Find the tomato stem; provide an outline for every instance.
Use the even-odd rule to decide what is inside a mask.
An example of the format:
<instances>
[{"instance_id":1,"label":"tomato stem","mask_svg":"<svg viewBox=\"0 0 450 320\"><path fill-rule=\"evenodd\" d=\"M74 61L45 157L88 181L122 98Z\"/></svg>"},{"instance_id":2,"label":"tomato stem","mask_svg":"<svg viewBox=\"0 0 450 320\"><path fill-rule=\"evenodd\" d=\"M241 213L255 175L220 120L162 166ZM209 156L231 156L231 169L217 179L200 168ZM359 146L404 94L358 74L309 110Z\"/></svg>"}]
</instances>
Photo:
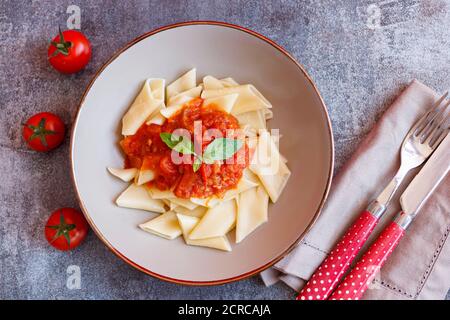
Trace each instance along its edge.
<instances>
[{"instance_id":1,"label":"tomato stem","mask_svg":"<svg viewBox=\"0 0 450 320\"><path fill-rule=\"evenodd\" d=\"M59 54L59 53L64 55L67 56L69 55L69 49L71 48L72 44L70 41L65 41L63 33L61 30L60 26L59 29L59 40L58 42L54 41L51 41L51 43L56 49L51 55L49 58L51 58Z\"/></svg>"},{"instance_id":2,"label":"tomato stem","mask_svg":"<svg viewBox=\"0 0 450 320\"><path fill-rule=\"evenodd\" d=\"M26 125L29 129L33 131L33 134L29 137L28 141L32 141L34 139L38 138L40 139L42 144L46 147L48 147L46 136L50 134L57 134L57 132L53 130L49 130L45 128L46 118L42 118L39 122L38 126L30 125Z\"/></svg>"},{"instance_id":3,"label":"tomato stem","mask_svg":"<svg viewBox=\"0 0 450 320\"><path fill-rule=\"evenodd\" d=\"M58 238L61 236L64 236L68 244L68 245L70 249L70 239L69 232L77 227L76 226L75 224L67 224L65 221L64 216L62 210L60 212L60 224L56 225L48 226L46 227L52 229L57 230L57 231L51 242L53 242Z\"/></svg>"}]
</instances>

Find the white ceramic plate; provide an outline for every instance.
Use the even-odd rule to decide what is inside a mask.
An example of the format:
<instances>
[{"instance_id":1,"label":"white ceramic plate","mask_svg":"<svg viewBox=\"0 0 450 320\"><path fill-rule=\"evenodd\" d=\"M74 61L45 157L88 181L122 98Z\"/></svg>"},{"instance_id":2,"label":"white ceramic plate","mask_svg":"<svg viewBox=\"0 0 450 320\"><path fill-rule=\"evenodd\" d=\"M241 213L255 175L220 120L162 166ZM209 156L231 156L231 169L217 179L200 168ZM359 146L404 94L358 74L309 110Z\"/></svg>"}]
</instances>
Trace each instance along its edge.
<instances>
[{"instance_id":1,"label":"white ceramic plate","mask_svg":"<svg viewBox=\"0 0 450 320\"><path fill-rule=\"evenodd\" d=\"M199 285L224 283L241 279L259 272L281 259L302 237L318 216L329 189L333 165L333 141L330 123L324 103L312 81L300 65L279 46L255 32L237 26L214 22L189 22L164 27L144 35L133 41L110 59L96 75L83 96L73 130L71 144L71 153L73 176L81 207L90 224L99 237L114 253L138 269L161 279L178 283ZM269 122L270 128L279 128L283 136L280 141L282 154L286 156L292 175L279 201L269 207L269 221L260 227L229 253L200 247L186 246L181 238L169 241L142 231L136 226L152 217L154 213L117 207L113 201L127 185L107 173L106 166L122 167L123 159L118 143L120 137L120 120L145 80L150 77L165 78L169 83L192 67L196 67L200 81L203 76L209 74L219 78L231 76L240 83L253 83L273 104L274 118Z\"/></svg>"}]
</instances>

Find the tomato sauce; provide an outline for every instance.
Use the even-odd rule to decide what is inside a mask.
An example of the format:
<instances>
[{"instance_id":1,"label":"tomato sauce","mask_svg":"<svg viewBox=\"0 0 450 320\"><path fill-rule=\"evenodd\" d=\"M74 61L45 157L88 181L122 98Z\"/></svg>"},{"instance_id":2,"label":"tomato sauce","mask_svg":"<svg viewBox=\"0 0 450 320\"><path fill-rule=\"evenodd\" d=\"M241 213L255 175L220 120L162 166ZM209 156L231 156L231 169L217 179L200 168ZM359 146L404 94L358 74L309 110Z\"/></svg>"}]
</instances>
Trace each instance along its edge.
<instances>
[{"instance_id":1,"label":"tomato sauce","mask_svg":"<svg viewBox=\"0 0 450 320\"><path fill-rule=\"evenodd\" d=\"M224 137L238 139L237 133L231 137L229 133L240 128L238 120L230 114L220 110L213 105L204 106L202 98L196 98L184 105L182 109L166 121L162 126L154 124L143 124L134 135L125 137L120 144L126 156L125 163L125 168L152 169L156 174L155 179L147 184L151 187L156 187L161 190L172 190L177 197L182 198L198 197L203 198L215 195L220 196L229 189L235 188L242 176L244 170L249 163L248 145L244 144L233 156L233 161L217 161L212 164L202 163L199 170L194 173L192 163L175 164L171 158L172 150L160 139L160 133L165 132L171 133L175 130L181 128L188 130L192 137L194 137L194 121L201 121L202 150L215 138L209 136L205 131L209 129L217 129ZM194 157L188 156L192 162Z\"/></svg>"}]
</instances>

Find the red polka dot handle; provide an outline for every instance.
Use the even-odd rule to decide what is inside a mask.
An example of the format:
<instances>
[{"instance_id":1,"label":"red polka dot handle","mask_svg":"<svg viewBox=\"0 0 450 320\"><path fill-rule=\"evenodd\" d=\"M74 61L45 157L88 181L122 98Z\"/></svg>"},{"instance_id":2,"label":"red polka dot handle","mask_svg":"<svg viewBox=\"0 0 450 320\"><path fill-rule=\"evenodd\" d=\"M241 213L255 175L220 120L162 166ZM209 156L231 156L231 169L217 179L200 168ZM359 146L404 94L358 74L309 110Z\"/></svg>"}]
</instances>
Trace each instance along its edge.
<instances>
[{"instance_id":1,"label":"red polka dot handle","mask_svg":"<svg viewBox=\"0 0 450 320\"><path fill-rule=\"evenodd\" d=\"M396 222L392 222L380 235L371 247L367 251L356 265L330 297L331 300L359 300L367 289L376 275L378 271L382 266L397 245L404 234L404 230Z\"/></svg>"},{"instance_id":2,"label":"red polka dot handle","mask_svg":"<svg viewBox=\"0 0 450 320\"><path fill-rule=\"evenodd\" d=\"M345 273L349 268L350 264L358 253L379 220L368 211L364 211L349 229L339 242L333 249L328 256L317 269L303 289L302 289L297 297L297 300L326 300L334 290Z\"/></svg>"}]
</instances>

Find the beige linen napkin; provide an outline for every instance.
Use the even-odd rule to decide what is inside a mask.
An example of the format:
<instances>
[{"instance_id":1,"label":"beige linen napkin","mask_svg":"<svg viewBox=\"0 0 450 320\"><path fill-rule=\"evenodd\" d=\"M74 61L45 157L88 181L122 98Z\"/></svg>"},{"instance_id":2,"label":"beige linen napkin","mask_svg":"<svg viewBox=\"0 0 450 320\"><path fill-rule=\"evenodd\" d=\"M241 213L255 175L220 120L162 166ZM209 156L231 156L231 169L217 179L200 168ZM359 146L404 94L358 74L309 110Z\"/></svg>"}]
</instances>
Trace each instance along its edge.
<instances>
[{"instance_id":1,"label":"beige linen napkin","mask_svg":"<svg viewBox=\"0 0 450 320\"><path fill-rule=\"evenodd\" d=\"M262 278L267 286L281 280L297 291L302 287L355 218L382 189L393 176L400 164L399 150L404 137L414 123L435 101L438 96L432 89L414 80L395 101L382 117L335 179L332 186L328 200L319 219L304 239L291 253L272 268L262 273ZM450 241L448 241L450 230L450 175L448 175L430 198L406 233L399 245L388 260L371 287L364 295L363 299L444 299L450 285ZM369 240L368 246L399 210L399 197L417 170L405 181Z\"/></svg>"}]
</instances>

